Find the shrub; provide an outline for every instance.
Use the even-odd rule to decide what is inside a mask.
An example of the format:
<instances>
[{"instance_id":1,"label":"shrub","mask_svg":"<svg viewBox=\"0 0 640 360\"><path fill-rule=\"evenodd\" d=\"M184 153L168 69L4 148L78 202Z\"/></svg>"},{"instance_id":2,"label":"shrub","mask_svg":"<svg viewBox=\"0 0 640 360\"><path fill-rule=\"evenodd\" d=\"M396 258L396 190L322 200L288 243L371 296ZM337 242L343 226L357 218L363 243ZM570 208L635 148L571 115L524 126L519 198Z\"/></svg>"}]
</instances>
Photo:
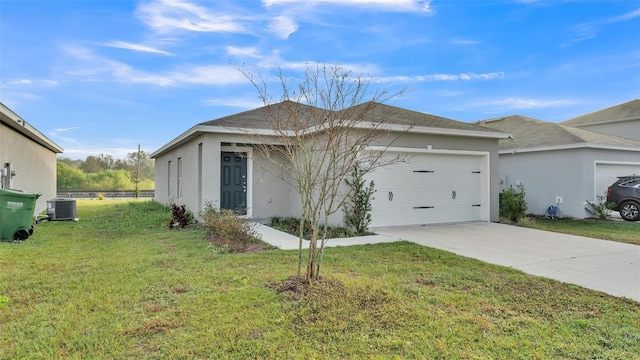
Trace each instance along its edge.
<instances>
[{"instance_id":1,"label":"shrub","mask_svg":"<svg viewBox=\"0 0 640 360\"><path fill-rule=\"evenodd\" d=\"M349 196L347 205L345 205L343 209L345 216L345 221L346 225L353 229L357 235L369 235L368 227L372 220L371 213L372 207L371 202L375 192L373 180L367 187L363 172L356 165L351 175L352 179L345 179L346 184L351 187L351 192Z\"/></svg>"},{"instance_id":2,"label":"shrub","mask_svg":"<svg viewBox=\"0 0 640 360\"><path fill-rule=\"evenodd\" d=\"M524 185L519 185L519 192L510 185L508 189L504 190L500 195L500 204L499 202L500 217L505 218L512 222L516 223L525 216L525 213L527 209L527 204L525 200L525 190Z\"/></svg>"},{"instance_id":3,"label":"shrub","mask_svg":"<svg viewBox=\"0 0 640 360\"><path fill-rule=\"evenodd\" d=\"M98 193L97 198L99 200L104 200L105 198L105 197L104 193Z\"/></svg>"},{"instance_id":4,"label":"shrub","mask_svg":"<svg viewBox=\"0 0 640 360\"><path fill-rule=\"evenodd\" d=\"M188 209L187 209L186 205L178 205L175 203L171 205L172 217L169 224L170 229L176 222L182 229L194 222L194 217L192 212Z\"/></svg>"},{"instance_id":5,"label":"shrub","mask_svg":"<svg viewBox=\"0 0 640 360\"><path fill-rule=\"evenodd\" d=\"M300 219L293 217L286 217L284 218L275 216L271 218L269 226L292 235L299 236ZM356 235L351 229L344 227L340 227L328 226L326 230L326 238L330 239L335 238L343 238L352 237ZM311 230L310 226L306 225L304 227L305 231L302 238L309 239L311 236ZM324 225L320 225L320 229L324 231ZM321 237L323 237L321 233Z\"/></svg>"},{"instance_id":6,"label":"shrub","mask_svg":"<svg viewBox=\"0 0 640 360\"><path fill-rule=\"evenodd\" d=\"M611 210L615 204L610 202L607 202L605 196L597 196L596 202L587 201L587 205L585 208L586 211L592 215L593 215L599 219L603 219L603 220L611 218Z\"/></svg>"},{"instance_id":7,"label":"shrub","mask_svg":"<svg viewBox=\"0 0 640 360\"><path fill-rule=\"evenodd\" d=\"M237 215L234 211L225 209L219 210L213 207L211 203L206 203L205 208L200 214L206 228L208 239L218 246L226 248L232 252L242 252L248 250L250 245L257 234L256 233L254 227L248 220Z\"/></svg>"}]
</instances>

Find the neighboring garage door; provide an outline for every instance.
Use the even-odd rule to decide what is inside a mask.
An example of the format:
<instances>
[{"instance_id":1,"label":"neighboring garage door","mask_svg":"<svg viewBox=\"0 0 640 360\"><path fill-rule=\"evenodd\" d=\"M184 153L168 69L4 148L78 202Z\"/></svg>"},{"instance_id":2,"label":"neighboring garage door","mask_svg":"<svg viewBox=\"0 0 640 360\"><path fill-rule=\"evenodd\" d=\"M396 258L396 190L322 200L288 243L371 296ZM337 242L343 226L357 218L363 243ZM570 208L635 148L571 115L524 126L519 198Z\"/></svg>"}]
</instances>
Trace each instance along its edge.
<instances>
[{"instance_id":1,"label":"neighboring garage door","mask_svg":"<svg viewBox=\"0 0 640 360\"><path fill-rule=\"evenodd\" d=\"M626 164L616 163L596 162L595 169L595 196L606 196L607 188L616 181L618 176L623 176L636 174L640 174L640 163L636 164L632 164L624 163Z\"/></svg>"},{"instance_id":2,"label":"neighboring garage door","mask_svg":"<svg viewBox=\"0 0 640 360\"><path fill-rule=\"evenodd\" d=\"M477 221L482 220L484 210L488 211L488 196L484 190L487 186L489 173L483 165L486 157L463 154L421 153L412 156L406 161L374 170L367 178L374 181L375 194L372 203L372 227ZM398 154L385 155L387 159Z\"/></svg>"}]
</instances>

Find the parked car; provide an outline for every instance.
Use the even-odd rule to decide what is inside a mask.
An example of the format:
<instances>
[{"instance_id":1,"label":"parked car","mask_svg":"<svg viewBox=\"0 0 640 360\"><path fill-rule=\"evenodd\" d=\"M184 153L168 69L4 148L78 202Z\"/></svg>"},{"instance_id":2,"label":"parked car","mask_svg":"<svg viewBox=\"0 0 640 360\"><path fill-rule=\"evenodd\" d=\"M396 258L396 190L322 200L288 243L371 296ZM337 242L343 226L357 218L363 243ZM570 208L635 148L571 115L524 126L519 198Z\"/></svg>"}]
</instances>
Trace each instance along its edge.
<instances>
[{"instance_id":1,"label":"parked car","mask_svg":"<svg viewBox=\"0 0 640 360\"><path fill-rule=\"evenodd\" d=\"M629 221L640 221L640 175L630 175L628 176L620 176L615 183L608 187L607 192L607 202L614 203L613 211L618 211L623 219Z\"/></svg>"}]
</instances>

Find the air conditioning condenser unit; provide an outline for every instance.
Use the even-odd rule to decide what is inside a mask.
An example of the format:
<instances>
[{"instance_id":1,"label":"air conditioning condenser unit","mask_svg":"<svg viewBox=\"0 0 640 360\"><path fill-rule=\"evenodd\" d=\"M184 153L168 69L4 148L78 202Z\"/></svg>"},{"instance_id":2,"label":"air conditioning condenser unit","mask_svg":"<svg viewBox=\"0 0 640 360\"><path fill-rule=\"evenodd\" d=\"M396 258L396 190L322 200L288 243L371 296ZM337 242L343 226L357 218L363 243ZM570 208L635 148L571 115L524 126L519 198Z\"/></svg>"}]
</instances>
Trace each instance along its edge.
<instances>
[{"instance_id":1,"label":"air conditioning condenser unit","mask_svg":"<svg viewBox=\"0 0 640 360\"><path fill-rule=\"evenodd\" d=\"M47 201L47 216L49 220L57 221L66 220L72 220L72 221L76 219L76 199L54 199Z\"/></svg>"}]
</instances>

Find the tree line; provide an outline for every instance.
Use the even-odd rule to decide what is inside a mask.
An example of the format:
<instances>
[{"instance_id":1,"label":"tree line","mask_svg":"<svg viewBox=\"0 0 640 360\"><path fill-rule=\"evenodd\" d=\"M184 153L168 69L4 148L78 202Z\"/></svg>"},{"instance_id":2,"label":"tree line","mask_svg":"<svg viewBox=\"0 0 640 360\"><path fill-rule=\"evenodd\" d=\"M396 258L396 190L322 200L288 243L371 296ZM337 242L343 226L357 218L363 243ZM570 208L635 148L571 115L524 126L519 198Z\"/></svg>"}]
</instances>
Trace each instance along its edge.
<instances>
[{"instance_id":1,"label":"tree line","mask_svg":"<svg viewBox=\"0 0 640 360\"><path fill-rule=\"evenodd\" d=\"M87 190L103 191L124 190L135 190L137 185L139 190L154 190L154 160L144 151L128 153L126 159L114 159L111 155L103 154L98 156L90 155L85 160L62 157L57 158L57 191L68 190L72 191Z\"/></svg>"}]
</instances>

